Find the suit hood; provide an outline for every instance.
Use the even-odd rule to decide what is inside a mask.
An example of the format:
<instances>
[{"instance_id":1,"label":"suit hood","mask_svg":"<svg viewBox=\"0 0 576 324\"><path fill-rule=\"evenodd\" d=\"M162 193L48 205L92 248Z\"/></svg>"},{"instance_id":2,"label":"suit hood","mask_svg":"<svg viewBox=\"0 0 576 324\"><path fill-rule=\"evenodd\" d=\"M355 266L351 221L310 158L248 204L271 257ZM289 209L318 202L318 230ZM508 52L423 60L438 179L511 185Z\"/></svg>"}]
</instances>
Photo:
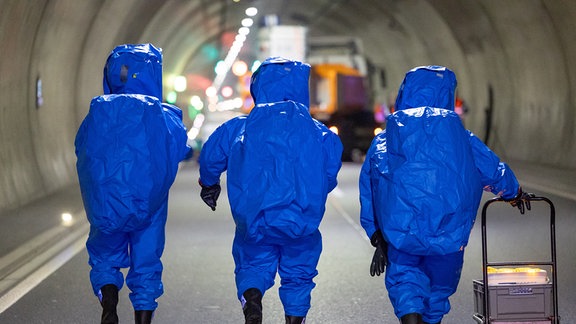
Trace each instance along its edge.
<instances>
[{"instance_id":1,"label":"suit hood","mask_svg":"<svg viewBox=\"0 0 576 324\"><path fill-rule=\"evenodd\" d=\"M113 50L108 57L103 73L104 75L103 86L105 94L140 94L153 96L162 101L162 51L151 44L127 44L118 46Z\"/></svg>"},{"instance_id":2,"label":"suit hood","mask_svg":"<svg viewBox=\"0 0 576 324\"><path fill-rule=\"evenodd\" d=\"M440 108L454 111L455 93L457 82L454 72L443 66L421 66L413 69L406 73L404 80L399 89L395 106L395 110L402 110L410 108L424 107L424 106L436 108Z\"/></svg>"},{"instance_id":3,"label":"suit hood","mask_svg":"<svg viewBox=\"0 0 576 324\"><path fill-rule=\"evenodd\" d=\"M309 85L310 65L298 61L294 61L279 57L271 57L264 61L253 75L251 79L250 90L252 96L254 100L255 104L279 102L289 100L297 102L309 107Z\"/></svg>"}]
</instances>

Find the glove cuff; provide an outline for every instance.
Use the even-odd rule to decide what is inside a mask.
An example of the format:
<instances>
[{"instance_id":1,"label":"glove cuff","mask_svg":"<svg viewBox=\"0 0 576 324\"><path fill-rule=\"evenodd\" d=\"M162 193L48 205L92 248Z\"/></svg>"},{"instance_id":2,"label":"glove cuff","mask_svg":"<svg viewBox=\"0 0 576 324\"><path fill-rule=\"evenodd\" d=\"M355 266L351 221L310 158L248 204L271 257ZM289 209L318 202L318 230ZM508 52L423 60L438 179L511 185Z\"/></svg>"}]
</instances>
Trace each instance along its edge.
<instances>
[{"instance_id":1,"label":"glove cuff","mask_svg":"<svg viewBox=\"0 0 576 324\"><path fill-rule=\"evenodd\" d=\"M510 198L506 198L502 197L502 199L506 202L510 202L515 201L521 198L523 194L523 191L521 186L519 186L517 194L514 197Z\"/></svg>"},{"instance_id":2,"label":"glove cuff","mask_svg":"<svg viewBox=\"0 0 576 324\"><path fill-rule=\"evenodd\" d=\"M377 247L382 244L383 241L384 243L384 239L381 230L377 230L372 236L370 240L371 244L373 247Z\"/></svg>"},{"instance_id":3,"label":"glove cuff","mask_svg":"<svg viewBox=\"0 0 576 324\"><path fill-rule=\"evenodd\" d=\"M219 182L218 182L215 184L210 186L203 184L200 178L198 179L198 183L202 188L209 189L217 187L219 187Z\"/></svg>"}]
</instances>

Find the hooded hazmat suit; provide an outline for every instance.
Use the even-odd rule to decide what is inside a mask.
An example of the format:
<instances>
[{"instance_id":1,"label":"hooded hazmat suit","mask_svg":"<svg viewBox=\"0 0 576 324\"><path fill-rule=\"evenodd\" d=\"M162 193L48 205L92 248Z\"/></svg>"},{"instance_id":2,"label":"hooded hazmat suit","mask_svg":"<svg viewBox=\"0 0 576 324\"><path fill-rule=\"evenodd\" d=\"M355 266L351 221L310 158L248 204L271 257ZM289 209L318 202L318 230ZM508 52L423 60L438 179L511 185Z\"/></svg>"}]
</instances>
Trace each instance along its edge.
<instances>
[{"instance_id":1,"label":"hooded hazmat suit","mask_svg":"<svg viewBox=\"0 0 576 324\"><path fill-rule=\"evenodd\" d=\"M318 228L324 214L327 195L337 185L337 174L341 166L342 145L338 137L325 126L311 117L308 110L309 100L308 80L310 71L309 65L280 58L268 58L252 76L250 89L255 105L249 115L234 118L221 125L209 138L203 146L200 156L200 182L208 187L218 183L222 172L227 171L227 191L236 228L233 251L238 298L249 288L256 288L263 293L273 285L277 271L281 278L280 297L287 315L305 316L310 307L310 293L315 285L312 280L317 274L316 266L321 252L321 237Z\"/></svg>"},{"instance_id":2,"label":"hooded hazmat suit","mask_svg":"<svg viewBox=\"0 0 576 324\"><path fill-rule=\"evenodd\" d=\"M151 44L119 45L110 54L105 65L103 85L105 94L92 99L89 112L78 130L75 141L79 182L86 213L91 226L87 246L91 268L90 277L94 293L99 296L101 286L113 284L120 289L123 285L124 279L120 269L129 267L126 282L131 291L130 298L135 310L154 310L157 306L156 300L163 292L161 277L163 267L160 258L163 253L169 189L175 178L179 162L191 154L191 148L187 146L187 136L180 108L162 103L162 52Z\"/></svg>"},{"instance_id":3,"label":"hooded hazmat suit","mask_svg":"<svg viewBox=\"0 0 576 324\"><path fill-rule=\"evenodd\" d=\"M407 73L398 93L395 112L387 118L386 129L374 138L361 171L360 181L361 223L369 238L379 229L388 243L388 265L386 269L386 286L397 316L413 313L423 314L424 322L437 323L451 309L447 298L455 292L460 276L463 260L463 253L476 217L483 189L507 199L515 198L520 189L516 177L507 164L502 162L480 139L464 128L458 116L454 111L454 94L457 82L454 73L445 67L435 66L417 67Z\"/></svg>"}]
</instances>

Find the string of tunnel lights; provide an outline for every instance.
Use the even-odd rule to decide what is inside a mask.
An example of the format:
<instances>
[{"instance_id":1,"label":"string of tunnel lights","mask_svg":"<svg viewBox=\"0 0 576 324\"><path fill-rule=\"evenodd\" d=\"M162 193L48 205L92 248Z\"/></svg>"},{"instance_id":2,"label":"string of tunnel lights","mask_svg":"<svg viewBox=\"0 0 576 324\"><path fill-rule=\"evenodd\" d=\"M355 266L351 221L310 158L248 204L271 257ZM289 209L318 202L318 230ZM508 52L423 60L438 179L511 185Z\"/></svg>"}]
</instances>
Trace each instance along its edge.
<instances>
[{"instance_id":1,"label":"string of tunnel lights","mask_svg":"<svg viewBox=\"0 0 576 324\"><path fill-rule=\"evenodd\" d=\"M250 7L245 10L246 17L241 20L241 26L236 34L235 39L224 60L218 62L215 67L216 75L211 85L207 88L205 92L208 102L208 108L210 111L225 110L230 110L242 107L242 100L239 98L223 102L219 102L218 93L220 91L224 92L229 89L221 87L229 71L232 69L235 75L244 75L248 69L246 63L236 60L244 44L254 22L252 18L257 15L258 11L256 7ZM188 133L189 144L192 145L196 139L205 120L204 114L199 113L194 119L193 124ZM191 97L191 104L195 107L203 108L202 100L197 96ZM257 62L252 68L252 72L258 67Z\"/></svg>"},{"instance_id":2,"label":"string of tunnel lights","mask_svg":"<svg viewBox=\"0 0 576 324\"><path fill-rule=\"evenodd\" d=\"M246 73L247 67L245 63L236 60L244 44L254 22L252 18L259 12L256 7L250 7L245 10L246 17L242 19L241 26L236 34L235 39L224 60L218 62L215 68L216 75L211 86L206 89L206 96L208 97L209 107L209 111L233 109L235 105L229 106L231 105L219 105L217 94L221 89L223 83L228 73L232 69L237 69L234 74L239 75Z\"/></svg>"}]
</instances>

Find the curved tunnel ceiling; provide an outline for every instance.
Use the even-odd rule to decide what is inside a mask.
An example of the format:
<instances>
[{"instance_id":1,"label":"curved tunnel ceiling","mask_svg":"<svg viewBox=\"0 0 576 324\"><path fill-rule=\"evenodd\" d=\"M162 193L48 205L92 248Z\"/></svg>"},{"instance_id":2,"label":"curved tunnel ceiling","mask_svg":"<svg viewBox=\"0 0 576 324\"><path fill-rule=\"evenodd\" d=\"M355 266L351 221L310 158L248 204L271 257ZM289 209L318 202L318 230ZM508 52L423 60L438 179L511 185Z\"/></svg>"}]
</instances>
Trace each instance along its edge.
<instances>
[{"instance_id":1,"label":"curved tunnel ceiling","mask_svg":"<svg viewBox=\"0 0 576 324\"><path fill-rule=\"evenodd\" d=\"M574 87L576 80L576 1L566 0L215 0L0 0L0 44L4 58L0 63L0 147L2 170L0 177L0 208L13 207L76 182L73 136L88 110L91 98L102 93L101 75L104 62L111 49L122 43L150 42L164 49L164 76L175 74L200 75L210 82L214 78L213 69L215 63L226 56L226 35L236 34L247 7L258 7L257 26L266 15L277 15L280 24L307 26L309 36L349 35L362 38L365 53L370 62L385 71L386 91L381 101L392 102L405 72L415 66L435 64L448 66L457 73L459 95L466 100L470 110L465 122L467 127L483 138L489 123L493 134L488 144L505 159L514 159L572 169L576 164L576 97ZM42 80L43 106L38 108L36 98L38 80ZM485 108L494 103L493 116L488 120Z\"/></svg>"},{"instance_id":2,"label":"curved tunnel ceiling","mask_svg":"<svg viewBox=\"0 0 576 324\"><path fill-rule=\"evenodd\" d=\"M567 1L429 1L365 0L361 1L331 0L286 0L262 1L167 1L156 13L138 40L151 40L161 44L165 51L165 73L213 75L212 69L217 59L223 58L226 49L221 42L223 33L236 33L247 6L256 6L259 10L257 21L261 22L264 16L272 14L277 15L281 24L306 26L310 36L333 35L350 35L362 38L366 54L371 62L385 71L389 88L388 101L392 101L397 87L406 71L414 66L430 64L447 65L458 74L460 94L474 107L486 107L488 103L488 86L493 88L502 106L532 106L534 110L542 110L531 99L519 100L517 92L527 88L536 88L545 93L561 91L567 96L575 74L568 62L570 48L563 48L570 36L565 36L563 30L574 26L569 17L574 11L574 5ZM482 133L485 116L479 108L472 112L474 118L470 125L477 133ZM569 113L569 118L557 118L567 130L574 125L574 115ZM524 120L532 127L539 127L537 121L528 116ZM209 57L208 47L221 52L218 57ZM514 136L515 131L511 129L504 137ZM543 48L546 52L559 53L548 55L542 53Z\"/></svg>"}]
</instances>

